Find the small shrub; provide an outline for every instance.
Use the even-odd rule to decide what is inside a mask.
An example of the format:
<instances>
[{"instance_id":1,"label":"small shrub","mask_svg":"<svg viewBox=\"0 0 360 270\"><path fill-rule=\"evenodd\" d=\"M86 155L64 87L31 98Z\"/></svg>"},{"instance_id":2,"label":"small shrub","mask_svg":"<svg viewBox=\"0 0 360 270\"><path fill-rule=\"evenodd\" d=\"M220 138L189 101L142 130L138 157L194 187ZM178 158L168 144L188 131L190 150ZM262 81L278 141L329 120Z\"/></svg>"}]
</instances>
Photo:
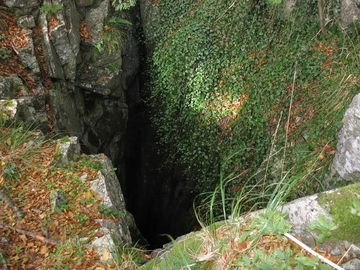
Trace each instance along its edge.
<instances>
[{"instance_id":1,"label":"small shrub","mask_svg":"<svg viewBox=\"0 0 360 270\"><path fill-rule=\"evenodd\" d=\"M131 7L135 6L136 2L136 0L112 0L112 6L116 8L114 9L117 11L130 9Z\"/></svg>"},{"instance_id":2,"label":"small shrub","mask_svg":"<svg viewBox=\"0 0 360 270\"><path fill-rule=\"evenodd\" d=\"M45 5L40 8L40 11L46 13L53 14L51 15L55 14L59 11L63 9L64 8L63 4L58 4L54 5Z\"/></svg>"}]
</instances>

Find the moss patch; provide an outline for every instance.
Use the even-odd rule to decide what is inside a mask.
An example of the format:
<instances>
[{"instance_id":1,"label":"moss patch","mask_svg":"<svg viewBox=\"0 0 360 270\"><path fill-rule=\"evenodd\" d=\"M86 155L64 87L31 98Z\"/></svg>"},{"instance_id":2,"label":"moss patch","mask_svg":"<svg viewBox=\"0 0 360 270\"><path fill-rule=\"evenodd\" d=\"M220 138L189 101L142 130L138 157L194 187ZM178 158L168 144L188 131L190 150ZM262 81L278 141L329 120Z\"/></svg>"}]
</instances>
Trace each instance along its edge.
<instances>
[{"instance_id":1,"label":"moss patch","mask_svg":"<svg viewBox=\"0 0 360 270\"><path fill-rule=\"evenodd\" d=\"M332 215L334 223L339 226L336 230L332 231L331 239L346 240L355 244L360 244L360 217L356 215L351 213L351 209L353 206L353 202L360 199L360 182L340 189L330 193L324 193L319 195L318 200L319 204L325 207L329 212Z\"/></svg>"}]
</instances>

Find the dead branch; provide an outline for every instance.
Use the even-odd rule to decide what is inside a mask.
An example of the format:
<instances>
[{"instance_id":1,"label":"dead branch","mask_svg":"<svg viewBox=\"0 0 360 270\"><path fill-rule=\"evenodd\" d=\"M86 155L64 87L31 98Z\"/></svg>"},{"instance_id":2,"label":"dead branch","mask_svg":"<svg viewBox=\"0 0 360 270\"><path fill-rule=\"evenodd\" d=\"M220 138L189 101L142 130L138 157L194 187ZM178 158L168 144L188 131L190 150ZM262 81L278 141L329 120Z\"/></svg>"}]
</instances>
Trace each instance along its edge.
<instances>
[{"instance_id":1,"label":"dead branch","mask_svg":"<svg viewBox=\"0 0 360 270\"><path fill-rule=\"evenodd\" d=\"M5 228L9 229L14 230L19 233L30 237L35 238L35 239L47 244L53 245L55 246L60 243L60 241L52 240L44 237L34 232L28 231L27 231L10 226L6 225L4 225L0 223L0 228Z\"/></svg>"},{"instance_id":2,"label":"dead branch","mask_svg":"<svg viewBox=\"0 0 360 270\"><path fill-rule=\"evenodd\" d=\"M22 210L15 205L7 194L1 189L0 190L0 199L14 211L16 215L18 220L20 220L24 218L25 214Z\"/></svg>"}]
</instances>

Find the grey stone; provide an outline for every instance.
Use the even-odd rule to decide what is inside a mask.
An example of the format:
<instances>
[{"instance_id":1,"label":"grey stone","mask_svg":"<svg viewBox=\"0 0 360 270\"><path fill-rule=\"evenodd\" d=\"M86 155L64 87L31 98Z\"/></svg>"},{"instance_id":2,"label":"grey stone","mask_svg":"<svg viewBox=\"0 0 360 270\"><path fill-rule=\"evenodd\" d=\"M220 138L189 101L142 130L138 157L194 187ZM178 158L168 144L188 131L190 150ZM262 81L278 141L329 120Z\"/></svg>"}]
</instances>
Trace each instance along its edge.
<instances>
[{"instance_id":1,"label":"grey stone","mask_svg":"<svg viewBox=\"0 0 360 270\"><path fill-rule=\"evenodd\" d=\"M19 17L17 21L18 27L23 28L34 28L35 26L35 21L33 16L31 15L26 15Z\"/></svg>"},{"instance_id":2,"label":"grey stone","mask_svg":"<svg viewBox=\"0 0 360 270\"><path fill-rule=\"evenodd\" d=\"M342 27L346 28L348 25L353 23L360 19L360 10L357 5L356 0L341 0L341 23Z\"/></svg>"},{"instance_id":3,"label":"grey stone","mask_svg":"<svg viewBox=\"0 0 360 270\"><path fill-rule=\"evenodd\" d=\"M118 217L118 221L100 219L96 221L100 224L100 229L103 233L103 237L96 237L90 245L97 249L100 259L103 259L104 252L108 254L105 259L111 259L116 253L118 247L132 243L128 222L131 220L131 215L127 213L124 197L118 180L111 162L105 155L93 155L90 157L98 161L102 166L101 171L98 172L98 178L90 182L91 189L99 195L103 200L103 205L111 210L115 213L121 213ZM59 151L59 159L63 161L62 165L70 164L72 160L78 159L80 154L80 146L79 141L75 136L68 139L67 138L60 140L60 144L59 149L66 149ZM84 182L88 176L84 175L81 177Z\"/></svg>"},{"instance_id":4,"label":"grey stone","mask_svg":"<svg viewBox=\"0 0 360 270\"><path fill-rule=\"evenodd\" d=\"M87 71L82 74L79 79L78 86L84 89L101 95L106 96L122 97L123 95L122 90L120 86L120 75L118 71L114 70L104 67L98 67L90 66Z\"/></svg>"},{"instance_id":5,"label":"grey stone","mask_svg":"<svg viewBox=\"0 0 360 270\"><path fill-rule=\"evenodd\" d=\"M91 7L87 13L86 14L86 19L85 17L86 24L91 31L92 39L92 43L96 43L102 40L102 36L105 18L107 18L109 10L109 0L104 0L98 5Z\"/></svg>"},{"instance_id":6,"label":"grey stone","mask_svg":"<svg viewBox=\"0 0 360 270\"><path fill-rule=\"evenodd\" d=\"M17 96L25 87L22 82L20 78L16 75L13 75L9 76L0 76L0 99L13 99L17 97Z\"/></svg>"},{"instance_id":7,"label":"grey stone","mask_svg":"<svg viewBox=\"0 0 360 270\"><path fill-rule=\"evenodd\" d=\"M55 189L57 190L52 190L50 194L50 199L51 209L52 213L56 212L60 212L62 211L64 206L67 204L67 200L66 195L62 190L59 190Z\"/></svg>"},{"instance_id":8,"label":"grey stone","mask_svg":"<svg viewBox=\"0 0 360 270\"><path fill-rule=\"evenodd\" d=\"M292 225L292 230L295 235L301 236L302 241L309 246L315 246L315 239L314 237L308 228L308 225L312 222L318 219L319 214L323 214L328 220L332 220L331 216L324 208L320 206L317 200L318 198L318 194L310 196L301 198L288 203L283 206L282 211L288 213L288 218Z\"/></svg>"},{"instance_id":9,"label":"grey stone","mask_svg":"<svg viewBox=\"0 0 360 270\"><path fill-rule=\"evenodd\" d=\"M72 136L74 137L65 137L60 140L60 144L57 149L56 151L56 155L54 156L53 165L60 167L70 164L73 162L78 160L81 152L81 150L79 142L78 137Z\"/></svg>"},{"instance_id":10,"label":"grey stone","mask_svg":"<svg viewBox=\"0 0 360 270\"><path fill-rule=\"evenodd\" d=\"M75 0L76 5L79 7L85 7L93 5L95 2L95 0Z\"/></svg>"},{"instance_id":11,"label":"grey stone","mask_svg":"<svg viewBox=\"0 0 360 270\"><path fill-rule=\"evenodd\" d=\"M349 270L356 270L360 269L360 259L354 258L356 259L353 259L349 261L342 265L343 268Z\"/></svg>"},{"instance_id":12,"label":"grey stone","mask_svg":"<svg viewBox=\"0 0 360 270\"><path fill-rule=\"evenodd\" d=\"M60 60L50 40L48 30L48 26L47 22L46 15L44 12L43 14L41 14L39 19L42 31L42 36L43 50L46 61L46 62L48 69L48 76L52 78L63 79L65 79L64 73L62 67Z\"/></svg>"},{"instance_id":13,"label":"grey stone","mask_svg":"<svg viewBox=\"0 0 360 270\"><path fill-rule=\"evenodd\" d=\"M37 12L40 2L39 0L26 0L28 1L20 0L4 0L4 4L9 7L14 9L15 14L21 16L21 15L30 14L34 12L35 13Z\"/></svg>"},{"instance_id":14,"label":"grey stone","mask_svg":"<svg viewBox=\"0 0 360 270\"><path fill-rule=\"evenodd\" d=\"M58 3L62 2L64 9L59 11L57 15L59 22L57 26L52 28L49 32L51 38L51 42L56 52L64 71L65 77L66 79L75 80L76 74L76 68L77 60L79 52L80 41L79 24L79 15L73 1L69 1L63 0Z\"/></svg>"},{"instance_id":15,"label":"grey stone","mask_svg":"<svg viewBox=\"0 0 360 270\"><path fill-rule=\"evenodd\" d=\"M54 85L52 90L50 94L50 106L52 111L55 128L58 131L62 133L74 135L79 137L83 134L84 130L84 124L82 118L82 111L84 110L83 103L80 104L79 101L82 101L84 98L81 91L74 86L71 82L63 82L62 84L58 83ZM69 91L70 88L74 91Z\"/></svg>"},{"instance_id":16,"label":"grey stone","mask_svg":"<svg viewBox=\"0 0 360 270\"><path fill-rule=\"evenodd\" d=\"M159 6L154 3L153 1L149 0L140 0L140 12L142 20L142 25L146 39L147 48L149 48L151 53L153 50L154 42L154 38L152 29L157 26L160 21L161 15Z\"/></svg>"},{"instance_id":17,"label":"grey stone","mask_svg":"<svg viewBox=\"0 0 360 270\"><path fill-rule=\"evenodd\" d=\"M337 152L333 161L332 167L336 170L342 179L349 181L356 182L360 181L360 93L354 97L352 102L349 107L345 113L343 120L343 126L340 132L337 147Z\"/></svg>"},{"instance_id":18,"label":"grey stone","mask_svg":"<svg viewBox=\"0 0 360 270\"><path fill-rule=\"evenodd\" d=\"M35 74L39 74L40 73L40 69L38 63L38 61L35 54L33 42L32 37L32 31L30 30L26 32L28 33L27 34L29 41L26 47L15 47L18 52L18 53L20 60L24 67L27 67L31 69Z\"/></svg>"}]
</instances>

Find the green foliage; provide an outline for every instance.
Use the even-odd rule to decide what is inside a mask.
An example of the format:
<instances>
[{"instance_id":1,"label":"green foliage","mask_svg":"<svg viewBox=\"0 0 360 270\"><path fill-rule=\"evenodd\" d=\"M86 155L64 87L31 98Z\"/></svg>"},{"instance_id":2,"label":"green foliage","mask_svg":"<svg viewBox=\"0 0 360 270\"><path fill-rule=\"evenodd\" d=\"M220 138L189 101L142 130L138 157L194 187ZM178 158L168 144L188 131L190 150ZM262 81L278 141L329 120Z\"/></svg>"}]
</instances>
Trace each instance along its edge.
<instances>
[{"instance_id":1,"label":"green foliage","mask_svg":"<svg viewBox=\"0 0 360 270\"><path fill-rule=\"evenodd\" d=\"M126 10L131 8L131 7L135 6L136 2L136 0L112 0L112 6L114 6L116 11L122 10Z\"/></svg>"},{"instance_id":2,"label":"green foliage","mask_svg":"<svg viewBox=\"0 0 360 270\"><path fill-rule=\"evenodd\" d=\"M2 158L0 166L0 174L4 176L4 179L9 181L18 180L22 180L21 176L28 166L34 166L32 163L32 156L35 154L40 153L41 146L46 140L40 138L36 132L31 132L34 128L33 126L22 123L12 123L10 127L6 126L8 117L5 113L0 121L0 143L7 154L7 156Z\"/></svg>"},{"instance_id":3,"label":"green foliage","mask_svg":"<svg viewBox=\"0 0 360 270\"><path fill-rule=\"evenodd\" d=\"M125 214L123 212L114 210L114 209L103 204L100 204L99 207L99 212L111 218L112 217L121 218L125 216Z\"/></svg>"},{"instance_id":4,"label":"green foliage","mask_svg":"<svg viewBox=\"0 0 360 270\"><path fill-rule=\"evenodd\" d=\"M45 5L40 8L40 11L46 13L53 14L51 15L55 14L59 11L63 9L64 8L63 4L58 4L54 5Z\"/></svg>"},{"instance_id":5,"label":"green foliage","mask_svg":"<svg viewBox=\"0 0 360 270\"><path fill-rule=\"evenodd\" d=\"M0 47L0 59L3 60L4 60L10 57L11 55L11 51L4 47ZM5 37L5 35L4 34L0 34L0 41L4 39Z\"/></svg>"},{"instance_id":6,"label":"green foliage","mask_svg":"<svg viewBox=\"0 0 360 270\"><path fill-rule=\"evenodd\" d=\"M103 34L102 39L97 42L98 43L93 43L94 51L94 55L95 59L96 59L98 55L106 51L110 54L114 53L117 49L121 48L123 44L123 34L120 28L123 25L132 25L130 24L132 23L127 20L120 18L116 17L112 17L104 23Z\"/></svg>"},{"instance_id":7,"label":"green foliage","mask_svg":"<svg viewBox=\"0 0 360 270\"><path fill-rule=\"evenodd\" d=\"M4 163L4 171L3 169L4 178L5 180L9 180L11 181L15 180L19 180L19 178L16 166L14 163Z\"/></svg>"},{"instance_id":8,"label":"green foliage","mask_svg":"<svg viewBox=\"0 0 360 270\"><path fill-rule=\"evenodd\" d=\"M231 175L234 179L226 184L226 189L217 188L219 196L235 197L245 185L252 188L252 194L260 194L266 187L268 196L272 193L268 184L279 181L277 160L282 160L281 171L287 174L287 179L296 179L297 189L288 199L322 190L321 179L332 160L331 152L336 146L337 134L345 108L356 92L359 60L355 52L359 49L358 36L346 36L334 21L327 25L330 38L326 41L316 34L318 30L316 1L297 3L292 15L294 20L286 20L280 6L264 2L260 5L251 5L244 1L195 1L185 0L174 5L173 1L160 1L161 18L155 29L154 39L155 49L150 61L151 67L151 94L147 102L151 106L153 115L152 122L156 126L161 154L164 158L163 166L182 172L188 180L197 182L196 192L213 191L218 185L220 174ZM279 153L268 167L265 184L257 185L258 177L248 177L258 173L258 169L269 153L275 130L278 125L278 130L275 153ZM347 55L340 48L346 48ZM284 152L286 159L281 158ZM255 200L250 207L256 205ZM218 210L224 213L220 206Z\"/></svg>"},{"instance_id":9,"label":"green foliage","mask_svg":"<svg viewBox=\"0 0 360 270\"><path fill-rule=\"evenodd\" d=\"M253 219L251 224L250 226L251 228L255 228L261 235L266 235L283 234L290 231L291 225L286 219L285 221L285 215L279 212L280 211L275 211L270 209L268 209L263 212L264 213L260 213L258 217Z\"/></svg>"},{"instance_id":10,"label":"green foliage","mask_svg":"<svg viewBox=\"0 0 360 270\"><path fill-rule=\"evenodd\" d=\"M351 213L355 215L360 216L360 200L354 200L353 203L353 207L351 207Z\"/></svg>"},{"instance_id":11,"label":"green foliage","mask_svg":"<svg viewBox=\"0 0 360 270\"><path fill-rule=\"evenodd\" d=\"M298 270L307 269L333 269L329 266L325 265L321 265L318 258L314 257L314 258L305 257L303 254L298 257L294 258L294 252L288 248L283 251L279 249L274 249L267 253L261 250L255 250L253 257L251 259L246 255L240 258L235 261L235 266L240 267L243 269L285 269L294 269Z\"/></svg>"},{"instance_id":12,"label":"green foliage","mask_svg":"<svg viewBox=\"0 0 360 270\"><path fill-rule=\"evenodd\" d=\"M328 238L331 236L331 231L332 231L338 228L338 226L332 222L327 219L323 214L319 214L318 219L310 223L309 226L310 229L319 231L320 233L319 237L318 238L319 242L322 243Z\"/></svg>"}]
</instances>

